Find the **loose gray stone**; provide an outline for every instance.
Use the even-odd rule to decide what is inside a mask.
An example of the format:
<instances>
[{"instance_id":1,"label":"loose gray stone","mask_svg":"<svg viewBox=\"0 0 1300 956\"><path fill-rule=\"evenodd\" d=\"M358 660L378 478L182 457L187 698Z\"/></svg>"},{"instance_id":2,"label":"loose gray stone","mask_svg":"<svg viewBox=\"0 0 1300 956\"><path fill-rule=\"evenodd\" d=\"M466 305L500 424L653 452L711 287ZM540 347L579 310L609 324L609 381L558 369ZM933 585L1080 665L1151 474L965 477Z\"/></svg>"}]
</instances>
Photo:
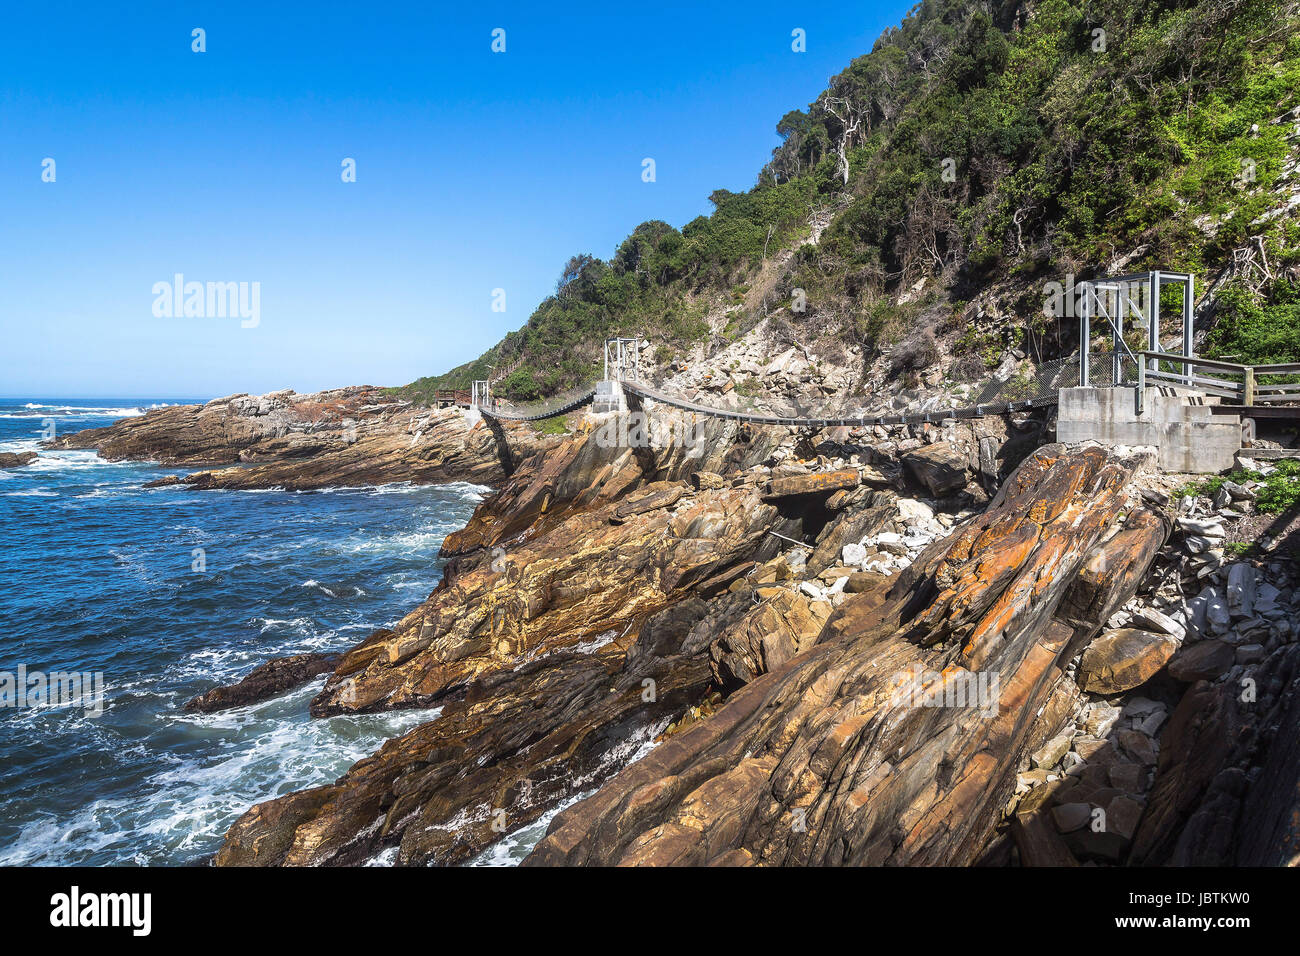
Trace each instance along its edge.
<instances>
[{"instance_id":1,"label":"loose gray stone","mask_svg":"<svg viewBox=\"0 0 1300 956\"><path fill-rule=\"evenodd\" d=\"M1246 563L1235 563L1229 567L1226 591L1226 600L1231 616L1237 619L1249 618L1253 616L1256 596L1256 578L1254 568Z\"/></svg>"},{"instance_id":2,"label":"loose gray stone","mask_svg":"<svg viewBox=\"0 0 1300 956\"><path fill-rule=\"evenodd\" d=\"M1160 711L1147 716L1135 725L1138 730L1150 737L1155 737L1163 723L1165 722L1167 715L1164 711Z\"/></svg>"},{"instance_id":3,"label":"loose gray stone","mask_svg":"<svg viewBox=\"0 0 1300 956\"><path fill-rule=\"evenodd\" d=\"M1255 663L1262 660L1265 654L1265 648L1260 644L1248 644L1237 647L1236 652L1236 662L1243 664Z\"/></svg>"},{"instance_id":4,"label":"loose gray stone","mask_svg":"<svg viewBox=\"0 0 1300 956\"><path fill-rule=\"evenodd\" d=\"M1198 519L1190 518L1179 518L1178 523L1181 529L1188 535L1194 535L1206 538L1219 539L1226 537L1226 531L1221 523L1215 519Z\"/></svg>"},{"instance_id":5,"label":"loose gray stone","mask_svg":"<svg viewBox=\"0 0 1300 956\"><path fill-rule=\"evenodd\" d=\"M1151 608L1140 608L1132 613L1132 623L1142 628L1172 636L1181 641L1187 635L1184 627L1169 616Z\"/></svg>"},{"instance_id":6,"label":"loose gray stone","mask_svg":"<svg viewBox=\"0 0 1300 956\"><path fill-rule=\"evenodd\" d=\"M1242 501L1254 501L1257 497L1256 493L1252 490L1242 485L1229 481L1223 481L1222 489L1228 493L1233 500Z\"/></svg>"},{"instance_id":7,"label":"loose gray stone","mask_svg":"<svg viewBox=\"0 0 1300 956\"><path fill-rule=\"evenodd\" d=\"M1049 769L1057 765L1069 750L1071 745L1071 735L1066 733L1050 740L1031 756L1032 767L1038 768Z\"/></svg>"},{"instance_id":8,"label":"loose gray stone","mask_svg":"<svg viewBox=\"0 0 1300 956\"><path fill-rule=\"evenodd\" d=\"M1226 634L1230 630L1232 621L1230 610L1226 601L1216 588L1210 588L1206 606L1206 622L1209 633L1216 635Z\"/></svg>"},{"instance_id":9,"label":"loose gray stone","mask_svg":"<svg viewBox=\"0 0 1300 956\"><path fill-rule=\"evenodd\" d=\"M1122 707L1123 716L1141 718L1156 712L1166 710L1165 705L1157 701L1141 696L1133 696Z\"/></svg>"},{"instance_id":10,"label":"loose gray stone","mask_svg":"<svg viewBox=\"0 0 1300 956\"><path fill-rule=\"evenodd\" d=\"M1059 832L1066 833L1077 830L1088 824L1091 818L1091 807L1085 803L1078 802L1064 804L1052 808L1052 816Z\"/></svg>"}]
</instances>

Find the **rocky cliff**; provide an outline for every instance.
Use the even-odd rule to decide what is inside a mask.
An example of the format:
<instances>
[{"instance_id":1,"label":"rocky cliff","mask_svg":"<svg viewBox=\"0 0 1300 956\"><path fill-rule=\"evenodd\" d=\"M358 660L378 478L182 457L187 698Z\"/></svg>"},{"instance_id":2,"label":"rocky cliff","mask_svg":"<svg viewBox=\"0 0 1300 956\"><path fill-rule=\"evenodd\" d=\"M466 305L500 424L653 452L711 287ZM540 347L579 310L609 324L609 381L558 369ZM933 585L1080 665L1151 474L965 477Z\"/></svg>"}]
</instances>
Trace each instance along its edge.
<instances>
[{"instance_id":1,"label":"rocky cliff","mask_svg":"<svg viewBox=\"0 0 1300 956\"><path fill-rule=\"evenodd\" d=\"M592 426L523 464L444 547L449 574L423 605L345 654L311 705L316 716L427 707L431 718L358 763L334 784L284 795L251 808L228 832L218 865L352 865L388 852L398 864L463 863L504 836L562 808L527 864L1027 864L1286 861L1295 855L1290 813L1297 773L1285 742L1299 691L1290 626L1262 616L1249 633L1267 634L1257 653L1215 638L1196 604L1169 594L1170 581L1245 580L1241 567L1186 546L1197 535L1156 490L1146 454L1047 445L980 474L977 436L925 432L868 447L865 433L816 444L784 430L722 429L702 463L671 449L606 447ZM1255 704L1235 700L1243 677L1261 685ZM1229 646L1229 661L1207 662L1209 644ZM1293 597L1267 584L1269 602Z\"/></svg>"},{"instance_id":2,"label":"rocky cliff","mask_svg":"<svg viewBox=\"0 0 1300 956\"><path fill-rule=\"evenodd\" d=\"M216 688L187 705L205 711L260 701L326 673L310 710L317 718L405 708L427 711L429 719L361 761L336 782L255 805L231 828L215 861L222 865L340 865L382 858L405 864L464 863L506 835L558 811L527 864L1270 864L1296 860L1294 731L1300 718L1300 629L1290 623L1300 600L1281 530L1255 561L1231 560L1225 539L1254 536L1256 483L1224 482L1213 498L1172 495L1144 452L1046 444L1052 424L1040 414L910 426L804 432L712 420L697 422L655 402L640 410L665 427L629 448L621 416L571 416L571 435L542 437L526 427L467 427L460 411L420 409L363 387L303 397L287 392L163 410L56 441L60 447L97 447L104 456L208 467L178 480L194 487L318 487L398 480L491 482L498 488L444 544L445 578L423 604L336 658L320 655L269 661L232 688Z\"/></svg>"}]
</instances>

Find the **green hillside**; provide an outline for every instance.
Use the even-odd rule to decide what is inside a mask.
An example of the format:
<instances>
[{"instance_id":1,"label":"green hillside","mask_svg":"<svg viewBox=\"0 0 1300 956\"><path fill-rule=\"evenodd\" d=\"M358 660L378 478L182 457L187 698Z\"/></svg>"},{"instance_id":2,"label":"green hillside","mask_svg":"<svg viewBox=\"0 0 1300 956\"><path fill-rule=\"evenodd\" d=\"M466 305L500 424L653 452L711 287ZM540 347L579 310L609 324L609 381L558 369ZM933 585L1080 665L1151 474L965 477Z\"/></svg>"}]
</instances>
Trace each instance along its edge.
<instances>
[{"instance_id":1,"label":"green hillside","mask_svg":"<svg viewBox=\"0 0 1300 956\"><path fill-rule=\"evenodd\" d=\"M645 333L669 356L708 338L720 346L766 315L802 344L829 351L861 343L869 355L910 335L913 341L960 326L962 305L995 283L1019 283L1028 291L1068 272L1086 278L1119 254L1133 254L1128 269L1159 265L1211 275L1242 245L1257 245L1267 276L1237 285L1227 327L1214 330L1220 352L1251 352L1259 313L1284 328L1279 340L1261 346L1273 360L1300 361L1300 227L1286 215L1251 225L1278 203L1276 188L1299 116L1277 121L1300 102L1300 21L1296 4L1272 0L1161 3L1130 0L963 3L953 0L926 0L837 76L812 105L781 117L776 128L782 141L748 193L714 192L714 211L677 228L656 220L639 225L607 260L579 254L564 264L555 294L540 304L527 323L473 362L398 390L414 399L510 368L496 391L524 402L590 379L604 339L617 333ZM1027 332L1043 322L1041 300L1027 291L1020 314ZM715 334L704 319L711 309L742 303ZM923 280L924 292L900 308L891 297ZM813 215L828 223L816 244L808 242ZM807 310L789 310L794 289L806 290Z\"/></svg>"}]
</instances>

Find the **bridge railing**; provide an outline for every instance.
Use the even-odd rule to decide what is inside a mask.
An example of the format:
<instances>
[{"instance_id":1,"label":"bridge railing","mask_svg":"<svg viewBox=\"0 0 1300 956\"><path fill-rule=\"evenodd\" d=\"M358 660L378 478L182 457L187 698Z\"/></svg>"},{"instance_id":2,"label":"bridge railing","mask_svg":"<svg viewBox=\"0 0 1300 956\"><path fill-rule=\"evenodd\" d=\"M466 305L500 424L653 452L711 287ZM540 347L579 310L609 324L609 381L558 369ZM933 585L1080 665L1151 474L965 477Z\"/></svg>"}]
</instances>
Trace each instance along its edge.
<instances>
[{"instance_id":1,"label":"bridge railing","mask_svg":"<svg viewBox=\"0 0 1300 956\"><path fill-rule=\"evenodd\" d=\"M1163 352L1142 351L1138 353L1143 359L1138 368L1138 386L1143 387L1151 382L1195 389L1248 406L1281 403L1300 402L1300 363L1249 365Z\"/></svg>"},{"instance_id":2,"label":"bridge railing","mask_svg":"<svg viewBox=\"0 0 1300 956\"><path fill-rule=\"evenodd\" d=\"M692 412L760 424L821 427L913 424L951 419L966 419L1023 410L1056 403L1058 388L1078 382L1078 359L1068 359L1036 364L1026 363L1010 374L996 375L977 383L951 383L933 388L930 395L898 395L906 407L863 405L864 396L845 395L833 400L782 401L737 394L737 388L722 394L679 395L646 384L623 383L627 391Z\"/></svg>"},{"instance_id":3,"label":"bridge railing","mask_svg":"<svg viewBox=\"0 0 1300 956\"><path fill-rule=\"evenodd\" d=\"M434 394L435 401L442 405L453 404L468 406L471 402L471 392L466 389L437 389Z\"/></svg>"},{"instance_id":4,"label":"bridge railing","mask_svg":"<svg viewBox=\"0 0 1300 956\"><path fill-rule=\"evenodd\" d=\"M481 408L484 413L502 419L521 421L537 421L569 411L586 403L595 393L596 383L592 382L568 390L548 398L541 402L516 405L494 398L491 405Z\"/></svg>"}]
</instances>

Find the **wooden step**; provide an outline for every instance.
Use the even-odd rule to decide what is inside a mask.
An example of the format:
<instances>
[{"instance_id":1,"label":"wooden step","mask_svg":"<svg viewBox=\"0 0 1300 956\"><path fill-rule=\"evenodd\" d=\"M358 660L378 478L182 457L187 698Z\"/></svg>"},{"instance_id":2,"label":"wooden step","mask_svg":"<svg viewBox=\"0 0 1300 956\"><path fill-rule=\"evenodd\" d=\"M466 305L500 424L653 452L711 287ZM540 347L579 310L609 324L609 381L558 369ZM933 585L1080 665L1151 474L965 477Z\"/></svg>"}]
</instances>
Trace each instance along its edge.
<instances>
[{"instance_id":1,"label":"wooden step","mask_svg":"<svg viewBox=\"0 0 1300 956\"><path fill-rule=\"evenodd\" d=\"M1300 405L1279 405L1247 406L1220 405L1213 407L1213 414L1220 415L1235 415L1254 418L1300 418Z\"/></svg>"},{"instance_id":2,"label":"wooden step","mask_svg":"<svg viewBox=\"0 0 1300 956\"><path fill-rule=\"evenodd\" d=\"M1237 453L1239 457L1245 457L1260 460L1269 460L1289 458L1300 459L1300 448L1241 448Z\"/></svg>"}]
</instances>

